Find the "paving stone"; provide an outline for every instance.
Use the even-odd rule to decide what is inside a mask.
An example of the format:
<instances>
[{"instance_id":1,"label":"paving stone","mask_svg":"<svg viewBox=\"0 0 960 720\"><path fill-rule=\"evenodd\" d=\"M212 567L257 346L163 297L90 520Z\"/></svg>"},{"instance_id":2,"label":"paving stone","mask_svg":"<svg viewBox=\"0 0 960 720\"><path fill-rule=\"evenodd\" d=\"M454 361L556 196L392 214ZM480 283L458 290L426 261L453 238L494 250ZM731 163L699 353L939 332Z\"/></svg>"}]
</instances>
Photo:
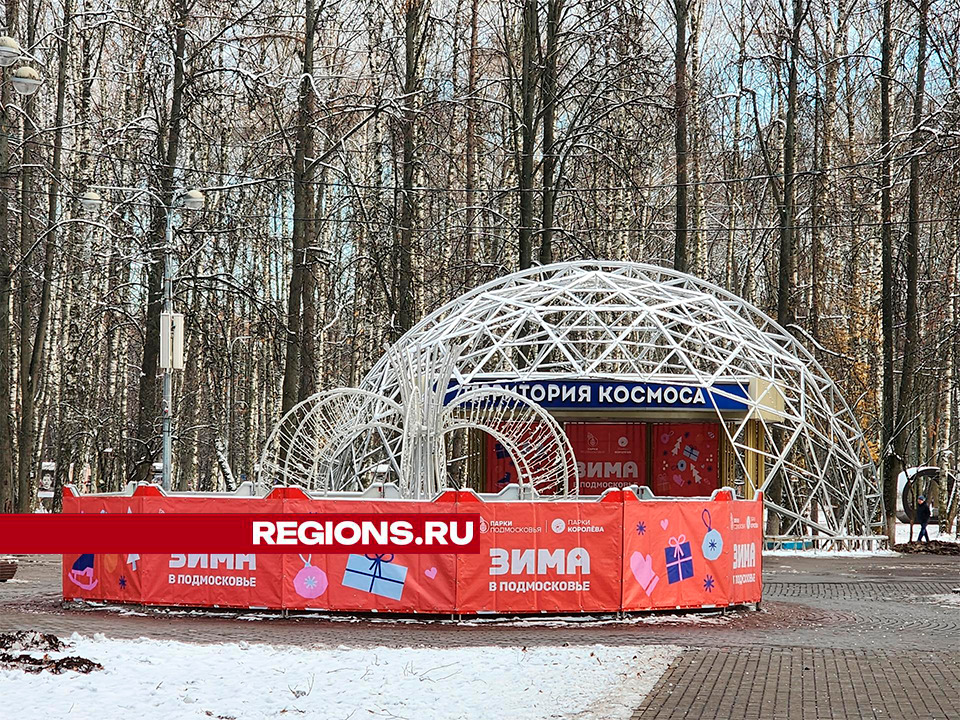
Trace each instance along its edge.
<instances>
[{"instance_id":1,"label":"paving stone","mask_svg":"<svg viewBox=\"0 0 960 720\"><path fill-rule=\"evenodd\" d=\"M960 717L960 653L938 652L887 652L872 650L769 648L692 649L684 652L668 670L634 715L632 720L731 720L815 720L819 718L917 720L953 720Z\"/></svg>"}]
</instances>

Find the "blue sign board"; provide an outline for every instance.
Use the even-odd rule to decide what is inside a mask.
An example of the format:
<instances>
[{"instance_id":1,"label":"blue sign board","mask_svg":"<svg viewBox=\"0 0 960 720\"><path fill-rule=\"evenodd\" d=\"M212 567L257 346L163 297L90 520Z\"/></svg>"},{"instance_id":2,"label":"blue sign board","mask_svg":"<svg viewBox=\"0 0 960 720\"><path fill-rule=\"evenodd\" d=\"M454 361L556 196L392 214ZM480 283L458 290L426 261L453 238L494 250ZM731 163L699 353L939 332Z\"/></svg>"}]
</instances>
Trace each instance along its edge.
<instances>
[{"instance_id":1,"label":"blue sign board","mask_svg":"<svg viewBox=\"0 0 960 720\"><path fill-rule=\"evenodd\" d=\"M672 409L735 411L748 410L748 386L740 383L718 383L708 387L687 385L606 380L537 380L523 381L478 379L466 386L452 385L444 401L448 404L463 392L484 387L496 387L512 391L548 410L617 410Z\"/></svg>"}]
</instances>

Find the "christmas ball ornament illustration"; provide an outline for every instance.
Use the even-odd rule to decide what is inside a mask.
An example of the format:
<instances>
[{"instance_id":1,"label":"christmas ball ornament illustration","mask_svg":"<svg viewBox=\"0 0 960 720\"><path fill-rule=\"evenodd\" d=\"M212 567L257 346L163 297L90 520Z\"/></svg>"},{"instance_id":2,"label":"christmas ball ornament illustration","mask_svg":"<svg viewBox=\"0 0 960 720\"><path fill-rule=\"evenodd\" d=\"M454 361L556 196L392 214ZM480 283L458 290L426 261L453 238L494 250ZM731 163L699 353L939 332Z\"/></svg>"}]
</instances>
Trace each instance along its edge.
<instances>
[{"instance_id":1,"label":"christmas ball ornament illustration","mask_svg":"<svg viewBox=\"0 0 960 720\"><path fill-rule=\"evenodd\" d=\"M300 558L304 563L304 567L298 572L293 581L295 591L302 597L306 599L313 599L323 594L328 586L328 582L327 577L324 571L310 563L312 555L308 555L305 559L301 554Z\"/></svg>"},{"instance_id":2,"label":"christmas ball ornament illustration","mask_svg":"<svg viewBox=\"0 0 960 720\"><path fill-rule=\"evenodd\" d=\"M709 561L713 561L719 558L721 554L723 544L722 537L718 531L712 528L712 522L709 510L703 509L702 518L707 530L703 540L702 549L704 558Z\"/></svg>"}]
</instances>

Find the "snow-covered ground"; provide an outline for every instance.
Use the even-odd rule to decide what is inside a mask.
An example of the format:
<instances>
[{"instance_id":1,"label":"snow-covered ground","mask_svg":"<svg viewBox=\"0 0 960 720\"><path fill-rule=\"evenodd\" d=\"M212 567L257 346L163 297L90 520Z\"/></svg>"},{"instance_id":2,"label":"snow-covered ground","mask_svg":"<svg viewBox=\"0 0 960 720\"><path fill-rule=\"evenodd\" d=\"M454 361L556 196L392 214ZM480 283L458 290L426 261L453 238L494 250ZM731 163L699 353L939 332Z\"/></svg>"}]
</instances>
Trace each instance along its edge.
<instances>
[{"instance_id":1,"label":"snow-covered ground","mask_svg":"<svg viewBox=\"0 0 960 720\"><path fill-rule=\"evenodd\" d=\"M957 593L934 595L930 596L930 600L935 604L943 605L947 606L960 608L960 589Z\"/></svg>"},{"instance_id":2,"label":"snow-covered ground","mask_svg":"<svg viewBox=\"0 0 960 720\"><path fill-rule=\"evenodd\" d=\"M85 675L72 672L29 674L17 669L0 669L0 697L3 709L19 720L70 718L128 717L143 720L178 718L273 718L362 719L371 718L448 719L501 717L522 720L571 717L605 719L628 718L680 651L673 646L639 647L436 648L312 649L249 644L200 645L152 640L127 641L74 635L66 652L101 663L104 669Z\"/></svg>"},{"instance_id":3,"label":"snow-covered ground","mask_svg":"<svg viewBox=\"0 0 960 720\"><path fill-rule=\"evenodd\" d=\"M434 617L381 617L311 612L297 615L301 621L315 620L322 622L350 624L423 625L452 625L460 627L496 626L521 627L569 627L586 624L593 626L602 625L704 625L717 626L727 624L737 617L738 610L692 610L688 612L648 612L630 613L620 617L615 614L581 615L470 616L460 619L441 619ZM151 617L174 617L179 616L227 618L247 622L271 621L280 617L279 611L267 612L237 610L231 611L216 611L207 609L143 608L89 601L75 606L117 613L122 616Z\"/></svg>"},{"instance_id":4,"label":"snow-covered ground","mask_svg":"<svg viewBox=\"0 0 960 720\"><path fill-rule=\"evenodd\" d=\"M911 525L898 522L896 530L896 540L897 544L905 543L917 538L919 531L919 525L913 525L911 539ZM928 526L928 533L931 540L939 540L949 542L957 541L957 537L954 533L941 532L936 524L932 524Z\"/></svg>"},{"instance_id":5,"label":"snow-covered ground","mask_svg":"<svg viewBox=\"0 0 960 720\"><path fill-rule=\"evenodd\" d=\"M862 557L895 556L899 554L894 551L887 549L880 549L872 551L857 550L847 551L809 549L805 550L763 550L764 557L794 557L798 556L811 557ZM957 538L956 534L941 532L936 525L930 525L927 530L931 540L938 540L950 542L955 542ZM911 539L911 525L897 522L896 531L896 544L908 543ZM912 538L916 539L920 527L914 525L912 533Z\"/></svg>"}]
</instances>

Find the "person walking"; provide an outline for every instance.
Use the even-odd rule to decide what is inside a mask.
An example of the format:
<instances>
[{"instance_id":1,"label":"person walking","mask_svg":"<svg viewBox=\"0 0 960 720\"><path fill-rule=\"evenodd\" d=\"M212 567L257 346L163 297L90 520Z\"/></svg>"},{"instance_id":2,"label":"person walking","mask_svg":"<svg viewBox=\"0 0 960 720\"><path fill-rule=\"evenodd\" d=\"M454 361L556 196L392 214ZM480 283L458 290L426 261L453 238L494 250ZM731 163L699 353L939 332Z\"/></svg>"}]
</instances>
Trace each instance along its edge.
<instances>
[{"instance_id":1,"label":"person walking","mask_svg":"<svg viewBox=\"0 0 960 720\"><path fill-rule=\"evenodd\" d=\"M931 514L930 508L926 500L925 496L921 495L918 499L915 515L915 519L920 527L917 539L918 543L923 537L926 543L929 543L929 537L927 529Z\"/></svg>"}]
</instances>

